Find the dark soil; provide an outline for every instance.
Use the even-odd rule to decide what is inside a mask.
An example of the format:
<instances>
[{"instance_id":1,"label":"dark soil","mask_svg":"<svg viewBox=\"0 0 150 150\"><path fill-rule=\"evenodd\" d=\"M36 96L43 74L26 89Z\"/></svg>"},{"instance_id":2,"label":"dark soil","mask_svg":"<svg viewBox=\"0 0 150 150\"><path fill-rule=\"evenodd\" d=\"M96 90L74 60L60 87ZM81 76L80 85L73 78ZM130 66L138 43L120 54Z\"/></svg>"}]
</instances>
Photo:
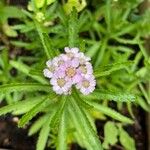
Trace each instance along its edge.
<instances>
[{"instance_id":1,"label":"dark soil","mask_svg":"<svg viewBox=\"0 0 150 150\"><path fill-rule=\"evenodd\" d=\"M27 134L27 129L22 129L17 127L17 117L13 117L9 115L8 115L4 117L0 117L0 149L3 148L5 148L13 150L35 150L36 137L28 137Z\"/></svg>"}]
</instances>

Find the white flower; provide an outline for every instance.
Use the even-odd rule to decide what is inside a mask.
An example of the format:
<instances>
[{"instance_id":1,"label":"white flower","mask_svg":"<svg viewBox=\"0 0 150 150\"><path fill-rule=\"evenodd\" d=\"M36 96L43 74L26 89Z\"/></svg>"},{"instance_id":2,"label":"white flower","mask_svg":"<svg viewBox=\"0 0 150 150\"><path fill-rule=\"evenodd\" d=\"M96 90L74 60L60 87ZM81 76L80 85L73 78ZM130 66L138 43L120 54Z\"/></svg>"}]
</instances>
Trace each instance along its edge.
<instances>
[{"instance_id":1,"label":"white flower","mask_svg":"<svg viewBox=\"0 0 150 150\"><path fill-rule=\"evenodd\" d=\"M85 64L85 63L90 61L92 59L90 58L86 56L85 56L83 52L81 52L77 54L77 56L79 60L80 64Z\"/></svg>"},{"instance_id":2,"label":"white flower","mask_svg":"<svg viewBox=\"0 0 150 150\"><path fill-rule=\"evenodd\" d=\"M50 81L51 85L53 85L53 90L58 94L65 94L65 95L69 94L71 89L72 83L68 81L64 78L53 77Z\"/></svg>"},{"instance_id":3,"label":"white flower","mask_svg":"<svg viewBox=\"0 0 150 150\"><path fill-rule=\"evenodd\" d=\"M73 48L65 47L64 49L66 53L66 55L70 58L76 57L79 51L79 49L75 47Z\"/></svg>"},{"instance_id":4,"label":"white flower","mask_svg":"<svg viewBox=\"0 0 150 150\"><path fill-rule=\"evenodd\" d=\"M92 75L93 73L93 68L91 64L92 63L87 62L84 64L80 65L77 71L79 73L84 77L87 77Z\"/></svg>"},{"instance_id":5,"label":"white flower","mask_svg":"<svg viewBox=\"0 0 150 150\"><path fill-rule=\"evenodd\" d=\"M52 77L54 72L56 68L52 62L53 61L49 60L46 62L47 68L43 70L43 73L45 77L50 78Z\"/></svg>"},{"instance_id":6,"label":"white flower","mask_svg":"<svg viewBox=\"0 0 150 150\"><path fill-rule=\"evenodd\" d=\"M83 80L81 82L77 83L76 88L79 89L82 94L87 95L93 92L95 88L96 84L96 81L93 75L92 75L87 78L83 78Z\"/></svg>"}]
</instances>

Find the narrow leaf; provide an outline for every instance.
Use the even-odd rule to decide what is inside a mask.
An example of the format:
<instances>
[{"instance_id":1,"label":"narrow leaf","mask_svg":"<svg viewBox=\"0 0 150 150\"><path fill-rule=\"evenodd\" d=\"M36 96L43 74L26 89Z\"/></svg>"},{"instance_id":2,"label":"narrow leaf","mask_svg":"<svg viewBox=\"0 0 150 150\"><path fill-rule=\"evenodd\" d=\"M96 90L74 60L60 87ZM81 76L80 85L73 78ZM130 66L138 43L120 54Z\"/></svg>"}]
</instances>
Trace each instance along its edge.
<instances>
[{"instance_id":1,"label":"narrow leaf","mask_svg":"<svg viewBox=\"0 0 150 150\"><path fill-rule=\"evenodd\" d=\"M76 44L78 43L77 39L78 41L78 18L77 20L78 14L75 8L74 8L71 13L69 17L69 21L68 26L69 24L68 30L69 38L69 42L68 43L70 47L78 46Z\"/></svg>"},{"instance_id":2,"label":"narrow leaf","mask_svg":"<svg viewBox=\"0 0 150 150\"><path fill-rule=\"evenodd\" d=\"M92 102L88 101L87 103L90 105L92 105L90 106L97 110L101 112L102 113L103 113L108 116L116 120L120 121L124 123L127 123L132 124L133 122L131 119L125 116L124 116L116 111L108 107L102 105L95 102Z\"/></svg>"},{"instance_id":3,"label":"narrow leaf","mask_svg":"<svg viewBox=\"0 0 150 150\"><path fill-rule=\"evenodd\" d=\"M40 130L43 125L48 118L48 115L45 115L41 117L33 123L29 130L28 136L29 135L30 136L34 134L39 130Z\"/></svg>"},{"instance_id":4,"label":"narrow leaf","mask_svg":"<svg viewBox=\"0 0 150 150\"><path fill-rule=\"evenodd\" d=\"M40 132L37 144L37 148L35 149L40 150L44 150L45 148L48 137L49 135L50 129L51 115L52 117L51 113L50 115L46 121L47 122L44 122L43 126Z\"/></svg>"},{"instance_id":5,"label":"narrow leaf","mask_svg":"<svg viewBox=\"0 0 150 150\"><path fill-rule=\"evenodd\" d=\"M0 93L6 92L10 92L19 91L17 92L24 91L30 92L37 91L49 91L50 93L50 87L51 86L42 84L34 83L13 83L11 84L5 84L0 86Z\"/></svg>"},{"instance_id":6,"label":"narrow leaf","mask_svg":"<svg viewBox=\"0 0 150 150\"><path fill-rule=\"evenodd\" d=\"M122 128L120 128L120 137L119 135L120 142L124 147L126 150L136 150L135 143L136 142L132 139L134 138L131 138L127 132Z\"/></svg>"},{"instance_id":7,"label":"narrow leaf","mask_svg":"<svg viewBox=\"0 0 150 150\"><path fill-rule=\"evenodd\" d=\"M62 97L58 107L56 110L56 111L52 118L51 124L51 128L56 128L59 124L60 120L64 110L67 99L68 98Z\"/></svg>"},{"instance_id":8,"label":"narrow leaf","mask_svg":"<svg viewBox=\"0 0 150 150\"><path fill-rule=\"evenodd\" d=\"M82 94L82 98L83 97L86 99L93 100L91 99L98 100L111 100L125 102L131 101L135 101L136 97L135 95L125 92L121 91L115 91L99 90L95 90L94 92L87 96L83 96Z\"/></svg>"},{"instance_id":9,"label":"narrow leaf","mask_svg":"<svg viewBox=\"0 0 150 150\"><path fill-rule=\"evenodd\" d=\"M26 75L29 76L35 80L43 84L47 84L47 81L41 76L34 75L30 74L30 67L20 62L16 61L10 61L11 66L12 66Z\"/></svg>"},{"instance_id":10,"label":"narrow leaf","mask_svg":"<svg viewBox=\"0 0 150 150\"><path fill-rule=\"evenodd\" d=\"M124 62L116 63L112 64L97 68L94 73L94 74L96 78L104 76L108 76L109 75L115 71L123 69L125 69L131 65L132 65L133 62L129 61L128 62Z\"/></svg>"},{"instance_id":11,"label":"narrow leaf","mask_svg":"<svg viewBox=\"0 0 150 150\"><path fill-rule=\"evenodd\" d=\"M58 131L57 146L57 148L55 149L60 150L67 150L67 130L66 132L67 128L67 117L65 109L61 117Z\"/></svg>"},{"instance_id":12,"label":"narrow leaf","mask_svg":"<svg viewBox=\"0 0 150 150\"><path fill-rule=\"evenodd\" d=\"M30 121L36 114L40 112L48 105L52 103L53 103L53 99L57 98L56 97L56 95L52 94L51 96L44 99L42 99L44 100L40 102L36 105L28 112L20 119L19 123L19 127L22 127Z\"/></svg>"},{"instance_id":13,"label":"narrow leaf","mask_svg":"<svg viewBox=\"0 0 150 150\"><path fill-rule=\"evenodd\" d=\"M85 147L89 150L102 150L102 147L99 139L92 127L85 114L81 107L78 105L75 99L71 98L70 101L69 113L72 121L77 131L82 137L83 142Z\"/></svg>"},{"instance_id":14,"label":"narrow leaf","mask_svg":"<svg viewBox=\"0 0 150 150\"><path fill-rule=\"evenodd\" d=\"M53 58L55 55L55 53L53 49L52 48L52 44L50 39L47 33L44 33L44 32L41 26L38 22L35 22L36 27L40 38L45 51L45 55L46 54L48 59L51 58Z\"/></svg>"},{"instance_id":15,"label":"narrow leaf","mask_svg":"<svg viewBox=\"0 0 150 150\"><path fill-rule=\"evenodd\" d=\"M0 109L0 115L3 115L7 113L13 112L19 110L23 108L23 109L27 108L25 109L29 109L33 107L38 103L42 101L41 100L44 98L42 97L35 97L37 98L32 98L17 102L18 103L15 103L5 106L1 108Z\"/></svg>"}]
</instances>

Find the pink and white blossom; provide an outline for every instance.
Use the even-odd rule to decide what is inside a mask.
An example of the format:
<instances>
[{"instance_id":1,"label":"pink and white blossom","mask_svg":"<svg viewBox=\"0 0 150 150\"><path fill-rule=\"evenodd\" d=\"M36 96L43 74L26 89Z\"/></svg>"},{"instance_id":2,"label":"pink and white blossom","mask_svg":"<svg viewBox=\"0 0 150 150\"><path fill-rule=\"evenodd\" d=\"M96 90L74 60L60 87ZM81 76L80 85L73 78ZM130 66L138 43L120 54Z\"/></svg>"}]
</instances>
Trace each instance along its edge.
<instances>
[{"instance_id":1,"label":"pink and white blossom","mask_svg":"<svg viewBox=\"0 0 150 150\"><path fill-rule=\"evenodd\" d=\"M50 84L54 87L52 87L54 91L58 94L64 94L66 95L71 94L71 89L74 84L78 90L79 89L84 95L87 95L94 91L96 84L95 77L94 79L93 72L93 68L90 62L91 59L88 57L84 55L85 54L81 52L80 53L78 48L73 48L65 47L65 54L60 54L59 56L55 57L51 60L49 60L46 62L47 68L43 70L44 76L48 78L50 78Z\"/></svg>"},{"instance_id":2,"label":"pink and white blossom","mask_svg":"<svg viewBox=\"0 0 150 150\"><path fill-rule=\"evenodd\" d=\"M72 83L67 80L65 79L67 78L63 78L55 77L51 79L50 82L52 86L53 84L53 90L58 94L63 94L68 95L71 89Z\"/></svg>"},{"instance_id":3,"label":"pink and white blossom","mask_svg":"<svg viewBox=\"0 0 150 150\"><path fill-rule=\"evenodd\" d=\"M80 82L76 84L76 88L80 90L82 94L87 95L93 92L95 88L96 84L96 81L93 75L92 75L87 78L82 78L84 79Z\"/></svg>"}]
</instances>

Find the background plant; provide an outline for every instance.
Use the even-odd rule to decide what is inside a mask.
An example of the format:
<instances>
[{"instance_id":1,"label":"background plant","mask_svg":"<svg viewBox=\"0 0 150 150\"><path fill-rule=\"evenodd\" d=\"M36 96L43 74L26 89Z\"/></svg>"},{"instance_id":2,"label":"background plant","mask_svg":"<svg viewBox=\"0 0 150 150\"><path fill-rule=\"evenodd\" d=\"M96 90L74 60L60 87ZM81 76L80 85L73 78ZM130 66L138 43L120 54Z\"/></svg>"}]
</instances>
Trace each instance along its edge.
<instances>
[{"instance_id":1,"label":"background plant","mask_svg":"<svg viewBox=\"0 0 150 150\"><path fill-rule=\"evenodd\" d=\"M2 100L6 100L8 105L0 108L0 114L11 113L15 115L23 115L19 122L19 127L23 127L30 122L37 115L40 117L34 122L29 131L29 136L39 131L39 137L37 143L37 150L43 150L46 144L57 149L67 149L72 142L76 142L81 146L91 150L109 149L109 144L113 145L120 141L121 145L126 149L135 150L135 142L124 129L123 127L136 121L132 108L133 105L140 106L146 111L150 111L150 103L149 94L146 88L150 78L150 61L149 56L144 46L145 39L150 35L150 13L148 9L142 15L137 8L142 1L115 1L107 0L98 2L96 1L77 1L69 0L67 3L54 1L42 1L34 0L29 2L28 9L19 9L13 6L13 9L17 9L21 15L17 13L13 15L10 8L1 2L2 11L0 13L5 19L1 22L3 35L7 40L8 36L19 38L11 38L7 45L3 40L1 48L0 72L1 78L0 95ZM49 81L44 78L42 71L45 66L45 62L49 59L62 52L65 46L78 47L87 55L91 57L95 72L94 72L97 79L97 88L93 93L87 96L82 96L75 89L71 97L57 95L50 89ZM97 119L107 119L107 115L112 119L106 123L104 128L105 136L103 144L99 141L94 122ZM121 110L126 106L132 119L121 114ZM8 18L18 18L16 23L10 27L8 24ZM112 99L117 105L118 112L108 106ZM13 31L8 34L3 28L5 23ZM14 53L11 57L12 45L18 53ZM111 132L106 132L110 129L115 129ZM125 142L122 137L127 137ZM12 73L13 69L17 73ZM90 10L92 7L94 10Z\"/></svg>"}]
</instances>

